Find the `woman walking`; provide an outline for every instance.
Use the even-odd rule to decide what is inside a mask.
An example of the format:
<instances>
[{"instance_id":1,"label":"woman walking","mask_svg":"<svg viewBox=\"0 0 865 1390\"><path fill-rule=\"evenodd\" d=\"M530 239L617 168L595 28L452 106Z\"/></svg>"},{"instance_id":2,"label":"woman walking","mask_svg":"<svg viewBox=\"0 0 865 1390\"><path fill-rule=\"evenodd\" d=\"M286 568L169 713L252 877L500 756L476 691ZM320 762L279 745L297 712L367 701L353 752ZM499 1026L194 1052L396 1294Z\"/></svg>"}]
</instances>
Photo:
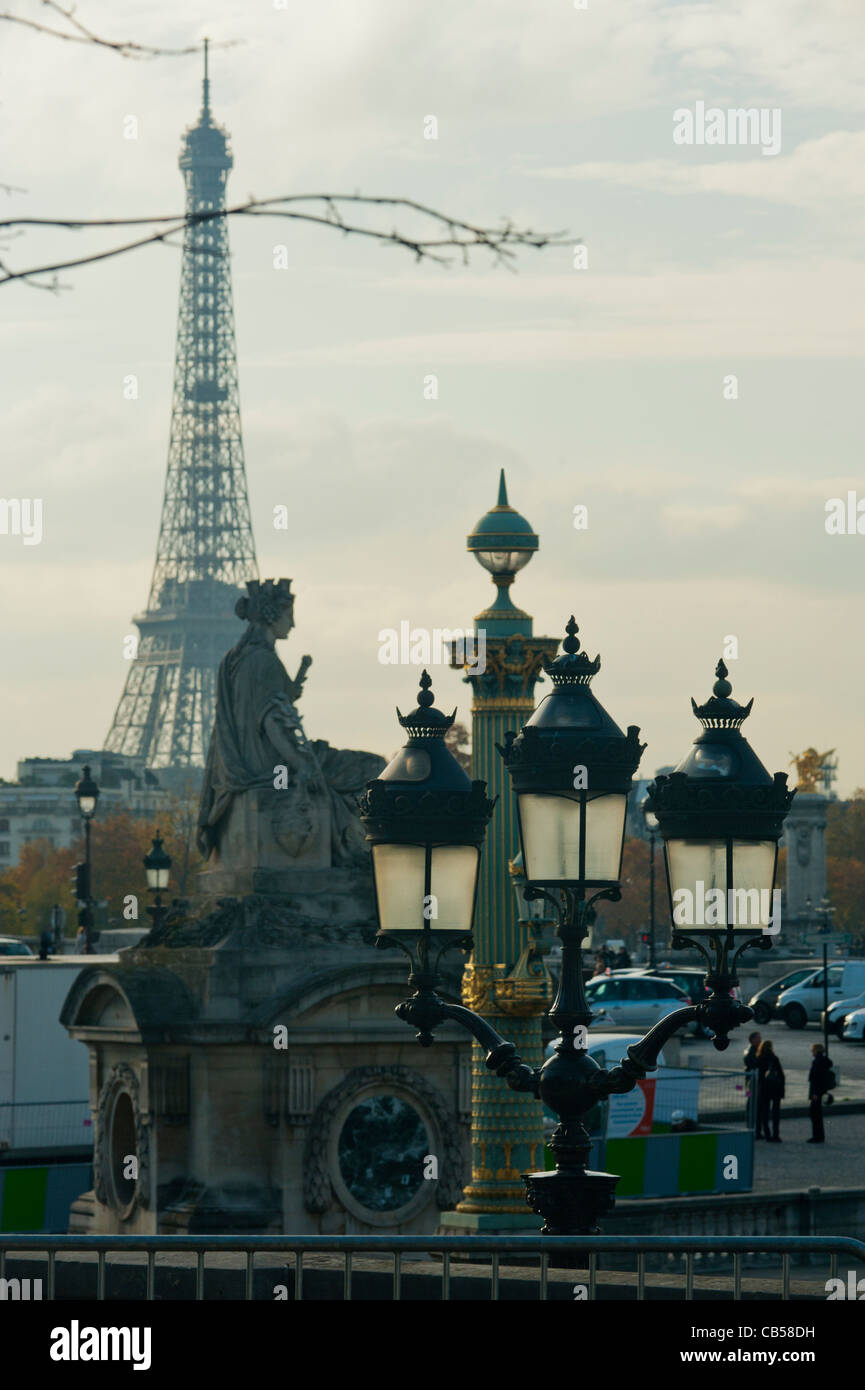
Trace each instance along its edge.
<instances>
[{"instance_id":1,"label":"woman walking","mask_svg":"<svg viewBox=\"0 0 865 1390\"><path fill-rule=\"evenodd\" d=\"M785 1092L785 1075L781 1064L774 1052L772 1041L765 1039L759 1045L756 1060L758 1079L757 1139L762 1137L772 1142L781 1142L779 1132L780 1104ZM772 1133L768 1133L771 1119Z\"/></svg>"}]
</instances>

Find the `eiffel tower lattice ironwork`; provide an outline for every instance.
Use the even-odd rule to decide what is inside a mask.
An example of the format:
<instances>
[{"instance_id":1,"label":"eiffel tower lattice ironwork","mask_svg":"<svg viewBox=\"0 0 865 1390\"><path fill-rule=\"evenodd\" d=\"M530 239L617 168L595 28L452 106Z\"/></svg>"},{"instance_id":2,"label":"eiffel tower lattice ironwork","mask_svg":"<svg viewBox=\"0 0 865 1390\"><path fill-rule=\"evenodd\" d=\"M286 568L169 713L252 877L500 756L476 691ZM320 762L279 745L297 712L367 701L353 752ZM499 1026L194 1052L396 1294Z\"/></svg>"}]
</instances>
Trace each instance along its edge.
<instances>
[{"instance_id":1,"label":"eiffel tower lattice ironwork","mask_svg":"<svg viewBox=\"0 0 865 1390\"><path fill-rule=\"evenodd\" d=\"M157 768L203 767L215 708L217 669L221 657L240 637L233 609L244 581L258 576L245 474L241 429L227 221L219 216L203 221L187 220L184 232L170 443L159 539L147 610L133 619L141 636L104 749L142 759L146 766ZM227 174L233 164L226 133L211 120L207 44L205 40L202 111L198 123L184 134L179 163L186 184L186 217L224 209Z\"/></svg>"}]
</instances>

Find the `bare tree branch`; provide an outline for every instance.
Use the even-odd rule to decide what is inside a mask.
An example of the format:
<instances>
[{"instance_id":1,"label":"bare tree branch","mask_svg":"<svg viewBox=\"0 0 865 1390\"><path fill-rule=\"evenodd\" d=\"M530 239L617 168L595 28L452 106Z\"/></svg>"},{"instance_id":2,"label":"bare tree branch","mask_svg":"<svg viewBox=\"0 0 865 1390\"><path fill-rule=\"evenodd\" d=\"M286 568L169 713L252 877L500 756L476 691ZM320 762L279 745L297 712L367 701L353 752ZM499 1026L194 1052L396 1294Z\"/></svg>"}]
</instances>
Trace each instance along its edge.
<instances>
[{"instance_id":1,"label":"bare tree branch","mask_svg":"<svg viewBox=\"0 0 865 1390\"><path fill-rule=\"evenodd\" d=\"M41 5L68 22L74 31L70 33L22 16L0 11L0 22L10 22L67 41L91 44L113 50L122 57L140 59L161 56L182 56L200 51L200 43L177 49L169 49L140 44L134 41L113 41L94 34L76 16L74 7L66 9L56 0L40 0ZM212 45L215 47L229 47L238 41L227 41Z\"/></svg>"},{"instance_id":2,"label":"bare tree branch","mask_svg":"<svg viewBox=\"0 0 865 1390\"><path fill-rule=\"evenodd\" d=\"M408 198L320 193L304 195L287 195L260 200L253 198L223 210L135 218L81 219L18 217L0 219L0 231L28 226L50 227L76 231L93 228L131 226L167 227L108 250L17 271L5 266L0 269L0 286L21 279L34 284L33 278L122 255L151 243L161 242L185 228L223 217L275 217L306 222L400 247L412 253L418 261L425 259L448 266L454 258L443 253L451 249L459 253L467 266L471 249L487 250L496 262L510 267L516 256L515 248L560 245L568 238L565 232L547 233L517 228L508 220L498 227L484 227L455 218ZM424 236L399 231L396 227L386 230L346 220L341 204L400 208L430 220L437 226L437 234ZM318 205L321 211L293 208L298 203Z\"/></svg>"}]
</instances>

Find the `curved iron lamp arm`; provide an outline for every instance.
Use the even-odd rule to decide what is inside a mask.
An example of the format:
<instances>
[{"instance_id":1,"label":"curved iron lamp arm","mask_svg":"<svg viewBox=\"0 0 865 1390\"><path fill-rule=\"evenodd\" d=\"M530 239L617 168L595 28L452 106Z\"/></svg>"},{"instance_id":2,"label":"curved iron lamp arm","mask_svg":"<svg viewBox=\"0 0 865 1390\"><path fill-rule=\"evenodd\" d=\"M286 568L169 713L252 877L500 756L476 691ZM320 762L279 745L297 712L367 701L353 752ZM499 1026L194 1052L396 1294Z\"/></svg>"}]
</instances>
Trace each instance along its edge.
<instances>
[{"instance_id":1,"label":"curved iron lamp arm","mask_svg":"<svg viewBox=\"0 0 865 1390\"><path fill-rule=\"evenodd\" d=\"M714 938L714 960L699 941L692 942L704 956L711 995L702 1003L677 1009L657 1023L611 1070L602 1069L588 1053L588 1030L593 1020L583 982L582 945L593 917L593 904L600 899L616 901L622 896L619 887L604 888L586 900L575 888L563 887L554 893L543 888L525 888L526 898L543 898L553 906L558 920L557 933L562 943L562 968L556 997L549 1016L561 1034L551 1055L538 1070L523 1063L513 1043L502 1037L486 1019L465 1006L447 1003L436 992L436 970L441 953L451 945L471 946L465 938L449 943L439 951L433 971L429 966L430 938L416 943L417 968L408 978L416 993L395 1007L396 1015L418 1029L417 1038L423 1047L432 1045L434 1027L452 1020L472 1034L486 1052L486 1066L504 1079L510 1088L535 1094L559 1120L549 1143L556 1160L556 1170L525 1174L526 1198L531 1209L544 1216L544 1234L583 1234L597 1231L596 1219L612 1206L617 1176L587 1170L592 1142L583 1119L603 1098L632 1090L657 1064L662 1047L686 1024L698 1020L713 1031L713 1044L719 1051L729 1047L729 1031L753 1016L752 1011L731 997L730 991L737 982L735 967L739 954L750 945L771 946L771 940L750 938L732 953L735 941L730 931Z\"/></svg>"}]
</instances>

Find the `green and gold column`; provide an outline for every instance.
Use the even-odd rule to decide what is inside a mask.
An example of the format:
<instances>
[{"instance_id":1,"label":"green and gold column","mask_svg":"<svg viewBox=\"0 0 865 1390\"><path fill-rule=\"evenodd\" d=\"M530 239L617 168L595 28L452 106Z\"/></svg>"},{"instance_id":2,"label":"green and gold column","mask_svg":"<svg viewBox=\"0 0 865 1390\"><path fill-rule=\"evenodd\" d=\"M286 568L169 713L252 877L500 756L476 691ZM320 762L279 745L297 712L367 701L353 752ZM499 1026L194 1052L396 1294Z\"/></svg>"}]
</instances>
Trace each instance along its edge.
<instances>
[{"instance_id":1,"label":"green and gold column","mask_svg":"<svg viewBox=\"0 0 865 1390\"><path fill-rule=\"evenodd\" d=\"M494 1027L515 1044L523 1061L536 1067L543 1063L541 1021L552 1000L551 981L543 961L538 927L519 921L513 879L519 868L519 842L515 800L497 744L504 744L506 731L520 729L535 709L534 690L545 662L556 656L558 638L532 636L532 616L513 606L508 591L517 573L540 545L528 522L509 505L502 469L497 505L482 518L468 539L468 548L490 573L498 592L494 604L475 617L475 662L456 650L451 664L465 671L464 679L472 688L472 777L486 780L489 797L498 797L482 856L474 932L475 948L463 978L462 1002L487 1018ZM520 1174L543 1166L543 1120L541 1103L529 1094L514 1092L484 1065L484 1051L473 1042L472 1087L472 1168L470 1181L455 1211L442 1214L441 1230L489 1232L539 1228L539 1218L528 1210Z\"/></svg>"}]
</instances>

